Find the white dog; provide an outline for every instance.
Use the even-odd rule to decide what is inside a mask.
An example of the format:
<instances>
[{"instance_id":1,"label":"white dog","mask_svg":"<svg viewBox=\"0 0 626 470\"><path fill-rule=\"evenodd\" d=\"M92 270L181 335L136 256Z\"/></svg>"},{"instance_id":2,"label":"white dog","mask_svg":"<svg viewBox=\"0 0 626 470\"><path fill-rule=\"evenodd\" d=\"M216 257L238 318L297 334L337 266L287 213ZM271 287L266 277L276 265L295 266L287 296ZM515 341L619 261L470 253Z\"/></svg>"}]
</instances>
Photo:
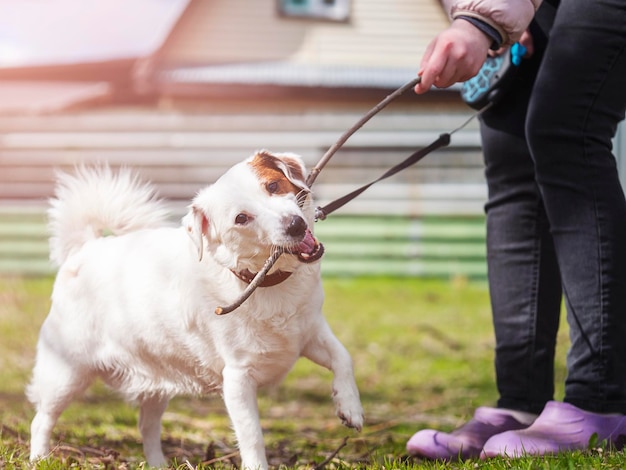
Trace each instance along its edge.
<instances>
[{"instance_id":1,"label":"white dog","mask_svg":"<svg viewBox=\"0 0 626 470\"><path fill-rule=\"evenodd\" d=\"M31 424L31 461L47 456L53 424L72 399L98 377L140 406L139 424L147 463L156 467L167 464L160 444L161 419L169 399L175 395L221 391L237 438L243 467L265 469L267 464L256 399L257 387L280 382L301 355L334 372L332 392L337 414L347 426L361 430L363 413L349 355L330 329L321 312L323 297L319 263L322 249L311 232L312 208L304 178L305 169L298 155L261 152L234 166L213 184L200 191L190 205L182 227L168 228L164 222L167 214L151 187L141 183L126 169L114 175L108 168L80 169L76 176L61 174L49 214L51 233L51 259L60 266L53 291L51 310L41 329L32 381L26 393L38 410ZM213 309L236 300L276 246L286 250L259 289L238 309L226 316L216 316Z\"/></svg>"}]
</instances>

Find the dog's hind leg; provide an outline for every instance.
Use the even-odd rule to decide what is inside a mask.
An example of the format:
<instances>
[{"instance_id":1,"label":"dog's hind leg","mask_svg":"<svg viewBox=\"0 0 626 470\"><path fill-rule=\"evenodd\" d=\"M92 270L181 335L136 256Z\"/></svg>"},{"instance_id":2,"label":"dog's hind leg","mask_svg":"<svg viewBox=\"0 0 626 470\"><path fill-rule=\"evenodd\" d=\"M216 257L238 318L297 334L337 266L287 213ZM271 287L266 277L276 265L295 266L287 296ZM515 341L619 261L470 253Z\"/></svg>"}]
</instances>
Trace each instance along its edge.
<instances>
[{"instance_id":1,"label":"dog's hind leg","mask_svg":"<svg viewBox=\"0 0 626 470\"><path fill-rule=\"evenodd\" d=\"M257 400L257 386L247 370L226 366L223 371L223 398L237 438L242 464L242 469L257 470L264 470L268 468L259 416Z\"/></svg>"},{"instance_id":2,"label":"dog's hind leg","mask_svg":"<svg viewBox=\"0 0 626 470\"><path fill-rule=\"evenodd\" d=\"M88 372L77 370L72 367L51 348L40 342L38 349L37 358L32 380L27 389L28 398L35 406L37 411L31 424L31 433L30 456L31 461L46 457L50 451L50 441L52 430L61 413L69 404L76 395L82 393L92 381L92 376Z\"/></svg>"},{"instance_id":3,"label":"dog's hind leg","mask_svg":"<svg viewBox=\"0 0 626 470\"><path fill-rule=\"evenodd\" d=\"M355 381L351 357L346 349L334 335L327 323L323 321L318 330L307 344L302 352L303 356L332 371L333 375L333 399L335 403L336 413L345 425L361 431L363 423L363 411L357 386Z\"/></svg>"},{"instance_id":4,"label":"dog's hind leg","mask_svg":"<svg viewBox=\"0 0 626 470\"><path fill-rule=\"evenodd\" d=\"M160 439L161 433L161 422L162 416L169 402L168 397L152 396L141 400L139 422L139 427L142 437L144 454L149 465L156 467L163 467L168 465L163 453Z\"/></svg>"}]
</instances>

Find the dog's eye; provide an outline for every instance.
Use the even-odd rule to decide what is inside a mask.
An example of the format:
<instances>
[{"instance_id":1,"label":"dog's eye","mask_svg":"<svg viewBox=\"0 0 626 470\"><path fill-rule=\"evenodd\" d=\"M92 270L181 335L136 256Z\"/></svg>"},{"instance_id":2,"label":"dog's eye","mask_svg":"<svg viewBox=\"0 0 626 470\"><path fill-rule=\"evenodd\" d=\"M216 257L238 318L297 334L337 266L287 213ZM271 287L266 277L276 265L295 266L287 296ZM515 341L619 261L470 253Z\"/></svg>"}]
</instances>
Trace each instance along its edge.
<instances>
[{"instance_id":1,"label":"dog's eye","mask_svg":"<svg viewBox=\"0 0 626 470\"><path fill-rule=\"evenodd\" d=\"M271 194L278 192L279 186L278 182L274 181L269 183L268 183L266 187L268 192Z\"/></svg>"},{"instance_id":2,"label":"dog's eye","mask_svg":"<svg viewBox=\"0 0 626 470\"><path fill-rule=\"evenodd\" d=\"M237 215L235 219L235 223L238 225L245 225L249 220L249 216L245 214L241 213Z\"/></svg>"}]
</instances>

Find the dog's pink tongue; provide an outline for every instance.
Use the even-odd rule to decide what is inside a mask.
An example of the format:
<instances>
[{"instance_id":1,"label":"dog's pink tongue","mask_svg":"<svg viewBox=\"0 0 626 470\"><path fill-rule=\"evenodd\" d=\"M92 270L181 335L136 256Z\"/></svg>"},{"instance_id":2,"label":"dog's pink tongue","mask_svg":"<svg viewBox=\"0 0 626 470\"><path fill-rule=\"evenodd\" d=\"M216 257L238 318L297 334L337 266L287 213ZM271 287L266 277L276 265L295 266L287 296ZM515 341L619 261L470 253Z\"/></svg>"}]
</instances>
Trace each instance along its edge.
<instances>
[{"instance_id":1,"label":"dog's pink tongue","mask_svg":"<svg viewBox=\"0 0 626 470\"><path fill-rule=\"evenodd\" d=\"M297 250L301 253L305 253L309 254L314 252L316 245L316 241L312 234L310 230L307 230L304 239L300 243Z\"/></svg>"}]
</instances>

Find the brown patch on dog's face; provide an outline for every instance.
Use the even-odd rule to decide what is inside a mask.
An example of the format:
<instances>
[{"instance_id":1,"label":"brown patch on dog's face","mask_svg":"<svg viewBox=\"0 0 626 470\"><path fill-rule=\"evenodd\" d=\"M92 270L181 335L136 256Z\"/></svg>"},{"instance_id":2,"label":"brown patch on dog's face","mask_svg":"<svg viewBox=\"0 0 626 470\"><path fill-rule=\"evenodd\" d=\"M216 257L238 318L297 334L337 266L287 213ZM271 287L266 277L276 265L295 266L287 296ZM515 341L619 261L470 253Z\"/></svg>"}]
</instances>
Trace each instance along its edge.
<instances>
[{"instance_id":1,"label":"brown patch on dog's face","mask_svg":"<svg viewBox=\"0 0 626 470\"><path fill-rule=\"evenodd\" d=\"M279 163L281 162L287 167L287 171L291 172L291 177L299 180L303 179L302 171L296 162L292 162L287 159L280 159L268 153L260 152L255 155L250 164L267 192L271 195L275 194L280 195L291 193L297 195L302 189L293 183L280 167Z\"/></svg>"}]
</instances>

